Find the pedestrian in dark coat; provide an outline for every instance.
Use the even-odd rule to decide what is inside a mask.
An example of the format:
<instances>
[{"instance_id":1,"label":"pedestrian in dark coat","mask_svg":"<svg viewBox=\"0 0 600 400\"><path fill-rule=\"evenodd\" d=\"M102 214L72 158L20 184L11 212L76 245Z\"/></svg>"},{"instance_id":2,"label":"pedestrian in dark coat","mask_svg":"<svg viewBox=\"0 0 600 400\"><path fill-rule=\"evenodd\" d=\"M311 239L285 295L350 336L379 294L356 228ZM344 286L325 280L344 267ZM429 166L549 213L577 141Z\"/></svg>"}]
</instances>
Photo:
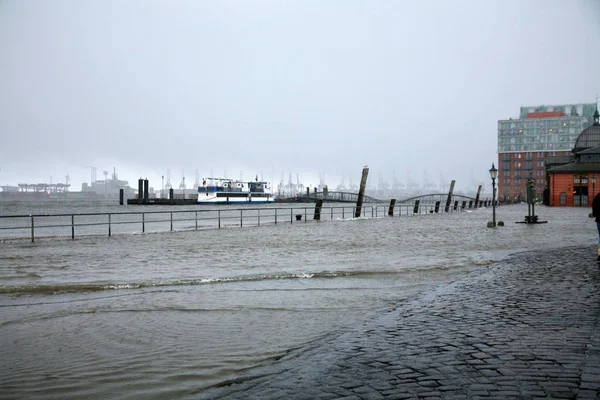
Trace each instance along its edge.
<instances>
[{"instance_id":1,"label":"pedestrian in dark coat","mask_svg":"<svg viewBox=\"0 0 600 400\"><path fill-rule=\"evenodd\" d=\"M598 257L597 259L600 263L600 193L599 193L595 195L595 196L592 203L592 214L595 218L595 220L599 234L598 247Z\"/></svg>"}]
</instances>

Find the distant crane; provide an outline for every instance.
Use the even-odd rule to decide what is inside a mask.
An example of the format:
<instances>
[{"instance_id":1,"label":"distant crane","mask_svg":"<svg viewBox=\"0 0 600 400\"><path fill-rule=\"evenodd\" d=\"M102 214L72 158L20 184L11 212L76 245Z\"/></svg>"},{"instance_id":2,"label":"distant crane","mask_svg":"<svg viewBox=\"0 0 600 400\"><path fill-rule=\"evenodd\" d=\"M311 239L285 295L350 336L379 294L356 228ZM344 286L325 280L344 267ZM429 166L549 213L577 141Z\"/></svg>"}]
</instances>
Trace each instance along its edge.
<instances>
[{"instance_id":1,"label":"distant crane","mask_svg":"<svg viewBox=\"0 0 600 400\"><path fill-rule=\"evenodd\" d=\"M91 177L90 186L95 182L96 182L96 168L92 166L84 166L84 168L90 168Z\"/></svg>"},{"instance_id":2,"label":"distant crane","mask_svg":"<svg viewBox=\"0 0 600 400\"><path fill-rule=\"evenodd\" d=\"M181 190L185 190L186 189L185 180L185 172L186 171L182 170L182 180L179 186L180 191Z\"/></svg>"},{"instance_id":3,"label":"distant crane","mask_svg":"<svg viewBox=\"0 0 600 400\"><path fill-rule=\"evenodd\" d=\"M299 175L297 172L297 192L300 193L304 192L304 185L300 183L299 179Z\"/></svg>"},{"instance_id":4,"label":"distant crane","mask_svg":"<svg viewBox=\"0 0 600 400\"><path fill-rule=\"evenodd\" d=\"M168 190L170 190L172 187L170 180L170 169L168 169L167 172L167 181L165 185L165 189Z\"/></svg>"}]
</instances>

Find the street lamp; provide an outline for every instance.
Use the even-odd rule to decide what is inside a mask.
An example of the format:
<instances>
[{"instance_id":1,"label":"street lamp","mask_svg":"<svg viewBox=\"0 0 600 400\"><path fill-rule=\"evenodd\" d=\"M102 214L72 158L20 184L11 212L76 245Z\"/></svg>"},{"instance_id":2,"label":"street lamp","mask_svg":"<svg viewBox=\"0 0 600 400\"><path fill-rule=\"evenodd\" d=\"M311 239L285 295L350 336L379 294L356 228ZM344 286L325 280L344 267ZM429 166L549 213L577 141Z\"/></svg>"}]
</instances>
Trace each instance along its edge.
<instances>
[{"instance_id":1,"label":"street lamp","mask_svg":"<svg viewBox=\"0 0 600 400\"><path fill-rule=\"evenodd\" d=\"M492 182L493 192L492 200L493 216L492 226L496 226L495 206L496 190L496 180L498 171L495 167L493 162L492 167L489 171Z\"/></svg>"}]
</instances>

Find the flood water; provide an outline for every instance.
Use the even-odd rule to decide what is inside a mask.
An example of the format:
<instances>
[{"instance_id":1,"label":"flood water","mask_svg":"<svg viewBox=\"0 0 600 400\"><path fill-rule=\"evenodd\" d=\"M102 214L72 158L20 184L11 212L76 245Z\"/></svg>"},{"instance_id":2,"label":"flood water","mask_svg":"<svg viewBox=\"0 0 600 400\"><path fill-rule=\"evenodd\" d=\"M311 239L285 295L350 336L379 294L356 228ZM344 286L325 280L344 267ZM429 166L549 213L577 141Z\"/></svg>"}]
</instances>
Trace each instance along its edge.
<instances>
[{"instance_id":1,"label":"flood water","mask_svg":"<svg viewBox=\"0 0 600 400\"><path fill-rule=\"evenodd\" d=\"M460 212L410 216L345 219L179 232L86 236L74 240L12 241L0 243L0 345L3 351L0 366L0 398L172 399L197 394L208 388L251 373L253 368L288 358L330 334L358 324L372 313L380 312L425 289L461 278L471 272L521 251L572 246L589 246L593 254L598 235L588 208L548 208L536 205L536 214L549 223L534 225L517 224L527 213L527 204L498 207L496 217L507 225L493 229L485 227L492 218L492 208ZM65 203L28 205L23 203L0 204L0 214L115 212L113 204Z\"/></svg>"}]
</instances>

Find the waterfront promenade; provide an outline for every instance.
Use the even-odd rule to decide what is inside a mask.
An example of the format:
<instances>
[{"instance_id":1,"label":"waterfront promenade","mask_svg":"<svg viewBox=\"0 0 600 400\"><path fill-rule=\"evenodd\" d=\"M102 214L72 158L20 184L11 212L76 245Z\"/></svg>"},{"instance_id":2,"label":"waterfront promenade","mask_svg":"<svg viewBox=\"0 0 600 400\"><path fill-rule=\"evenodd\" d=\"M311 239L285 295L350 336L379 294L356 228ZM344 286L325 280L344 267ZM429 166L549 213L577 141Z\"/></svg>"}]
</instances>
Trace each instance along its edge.
<instances>
[{"instance_id":1,"label":"waterfront promenade","mask_svg":"<svg viewBox=\"0 0 600 400\"><path fill-rule=\"evenodd\" d=\"M364 399L445 398L450 399L481 398L573 398L592 399L600 397L600 275L596 260L596 245L583 247L517 254L505 261L486 266L452 283L439 286L409 298L392 309L382 310L358 326L352 326L298 353L291 354L275 365L252 371L229 385L204 392L190 398L259 399Z\"/></svg>"}]
</instances>

